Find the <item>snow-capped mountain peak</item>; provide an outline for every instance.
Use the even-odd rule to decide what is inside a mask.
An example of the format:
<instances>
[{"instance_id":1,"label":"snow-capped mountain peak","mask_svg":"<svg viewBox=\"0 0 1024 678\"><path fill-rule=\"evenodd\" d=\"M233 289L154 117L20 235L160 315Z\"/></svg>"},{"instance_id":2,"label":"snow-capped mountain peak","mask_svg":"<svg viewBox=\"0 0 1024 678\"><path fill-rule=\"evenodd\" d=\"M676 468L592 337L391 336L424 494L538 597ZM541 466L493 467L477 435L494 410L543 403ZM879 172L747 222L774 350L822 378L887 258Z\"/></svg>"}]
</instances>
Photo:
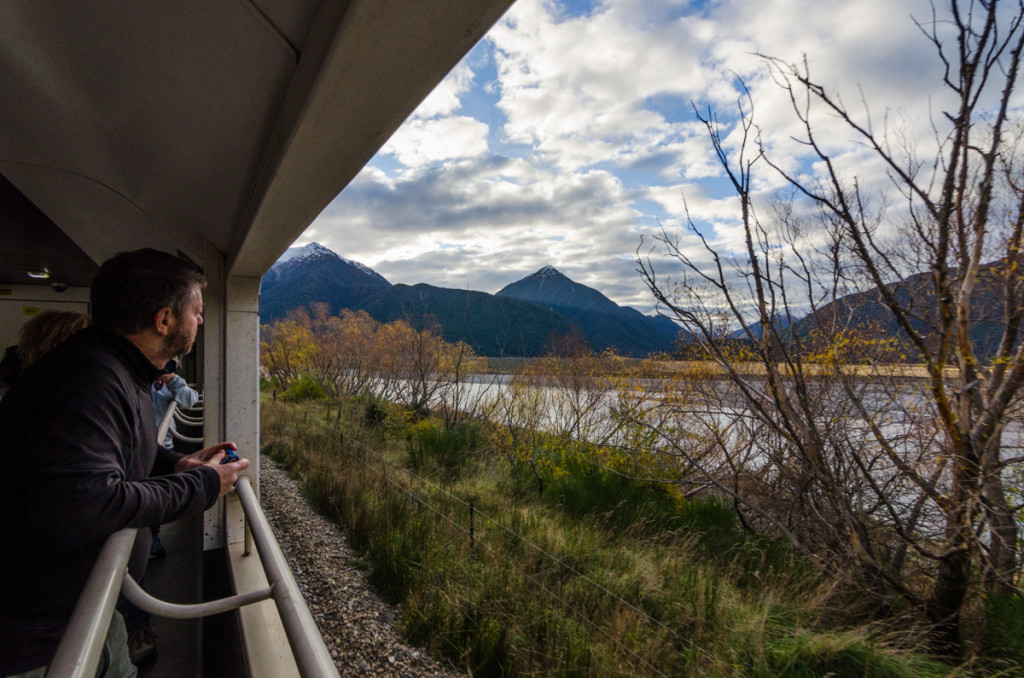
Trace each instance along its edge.
<instances>
[{"instance_id":1,"label":"snow-capped mountain peak","mask_svg":"<svg viewBox=\"0 0 1024 678\"><path fill-rule=\"evenodd\" d=\"M313 260L322 257L333 257L355 268L372 277L379 275L369 267L359 262L343 257L326 247L316 242L312 242L303 246L291 247L275 262L275 266L288 262L298 263Z\"/></svg>"},{"instance_id":2,"label":"snow-capped mountain peak","mask_svg":"<svg viewBox=\"0 0 1024 678\"><path fill-rule=\"evenodd\" d=\"M369 275L376 276L378 275L374 270L367 266L359 262L335 255L339 257L342 261L352 266L357 268L365 273Z\"/></svg>"},{"instance_id":3,"label":"snow-capped mountain peak","mask_svg":"<svg viewBox=\"0 0 1024 678\"><path fill-rule=\"evenodd\" d=\"M559 276L563 275L556 269L552 266L548 265L534 273L531 277L538 278L545 278Z\"/></svg>"},{"instance_id":4,"label":"snow-capped mountain peak","mask_svg":"<svg viewBox=\"0 0 1024 678\"><path fill-rule=\"evenodd\" d=\"M315 242L303 246L293 247L287 249L275 263L275 265L284 263L290 261L302 261L312 259L321 256L331 256L341 258L331 250Z\"/></svg>"},{"instance_id":5,"label":"snow-capped mountain peak","mask_svg":"<svg viewBox=\"0 0 1024 678\"><path fill-rule=\"evenodd\" d=\"M360 263L342 257L325 246L314 242L303 246L289 248L275 263L263 278L263 290L266 291L275 286L283 279L291 279L308 276L314 272L318 275L349 285L378 287L382 286L387 287L391 284L372 269Z\"/></svg>"}]
</instances>

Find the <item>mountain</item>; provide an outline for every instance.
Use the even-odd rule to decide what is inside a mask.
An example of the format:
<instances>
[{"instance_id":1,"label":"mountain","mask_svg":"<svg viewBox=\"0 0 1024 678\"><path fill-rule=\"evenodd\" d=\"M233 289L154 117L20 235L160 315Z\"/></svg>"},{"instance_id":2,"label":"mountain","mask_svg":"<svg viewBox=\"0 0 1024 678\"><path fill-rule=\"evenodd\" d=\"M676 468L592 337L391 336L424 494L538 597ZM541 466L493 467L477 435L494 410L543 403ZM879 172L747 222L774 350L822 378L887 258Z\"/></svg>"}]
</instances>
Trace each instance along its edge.
<instances>
[{"instance_id":1,"label":"mountain","mask_svg":"<svg viewBox=\"0 0 1024 678\"><path fill-rule=\"evenodd\" d=\"M343 258L324 246L314 242L302 247L289 248L277 261L265 275L262 283L264 291L270 289L280 280L313 274L326 276L329 281L352 286L388 287L392 284L370 268L360 263Z\"/></svg>"},{"instance_id":2,"label":"mountain","mask_svg":"<svg viewBox=\"0 0 1024 678\"><path fill-rule=\"evenodd\" d=\"M303 247L289 248L285 253L264 276L261 284L260 303L261 322L269 322L284 317L292 309L306 306L315 302L327 302L335 313L341 308L360 309L365 300L392 288L391 283L371 269L360 263L348 260L317 243L312 243Z\"/></svg>"},{"instance_id":3,"label":"mountain","mask_svg":"<svg viewBox=\"0 0 1024 678\"><path fill-rule=\"evenodd\" d=\"M365 300L361 308L381 323L404 319L419 330L435 323L440 324L442 337L449 342L466 341L479 356L536 356L544 354L553 336L572 334L574 329L571 323L557 314L517 300L500 298L483 292L443 288L420 283L412 286L401 284L393 286L388 292Z\"/></svg>"},{"instance_id":4,"label":"mountain","mask_svg":"<svg viewBox=\"0 0 1024 678\"><path fill-rule=\"evenodd\" d=\"M784 333L791 325L789 318L785 313L776 313L772 324L773 324L777 332ZM759 339L763 336L765 326L760 320L749 324L750 332L754 338ZM729 334L729 339L739 339L744 340L748 338L747 331L740 327Z\"/></svg>"},{"instance_id":5,"label":"mountain","mask_svg":"<svg viewBox=\"0 0 1024 678\"><path fill-rule=\"evenodd\" d=\"M500 298L481 292L448 289L426 285L394 285L368 267L346 259L316 243L299 248L290 248L264 276L261 286L260 314L262 323L268 323L286 316L290 310L319 302L327 303L334 314L343 309L364 310L379 322L406 321L417 328L439 324L444 339L451 342L466 341L479 356L534 356L544 354L552 336L573 333L573 326L559 315L517 300Z\"/></svg>"},{"instance_id":6,"label":"mountain","mask_svg":"<svg viewBox=\"0 0 1024 678\"><path fill-rule=\"evenodd\" d=\"M671 320L661 317L646 316L631 307L621 307L596 290L573 281L551 266L546 266L533 274L498 291L495 296L515 299L533 304L558 314L578 327L595 350L614 349L625 355L640 357L656 352L670 353L674 349L680 330Z\"/></svg>"},{"instance_id":7,"label":"mountain","mask_svg":"<svg viewBox=\"0 0 1024 678\"><path fill-rule=\"evenodd\" d=\"M342 309L363 310L380 323L404 320L419 328L437 324L445 341L466 341L479 356L537 356L546 352L556 336L582 335L593 350L614 349L624 355L640 357L652 352L671 352L678 332L676 325L666 318L648 317L629 307L620 307L596 290L576 283L549 266L493 295L475 291L449 289L424 284L394 285L365 265L345 259L317 242L298 248L290 248L264 276L261 287L261 322L266 323L285 317L290 310L319 302L327 303L334 314Z\"/></svg>"},{"instance_id":8,"label":"mountain","mask_svg":"<svg viewBox=\"0 0 1024 678\"><path fill-rule=\"evenodd\" d=\"M801 336L809 336L817 327L842 326L850 328L866 338L894 338L904 354L913 362L920 359L909 338L883 303L879 291L874 289L865 292L849 294L820 308L816 313L809 315L793 324L792 331ZM1003 261L980 265L977 272L968 316L969 326L968 333L978 360L987 361L997 352L1003 332L1004 292L1006 265ZM937 325L937 302L931 273L926 272L913 275L887 286L889 291L902 306L915 309L910 321L912 327L923 336L930 350L935 350L938 337L930 328Z\"/></svg>"}]
</instances>

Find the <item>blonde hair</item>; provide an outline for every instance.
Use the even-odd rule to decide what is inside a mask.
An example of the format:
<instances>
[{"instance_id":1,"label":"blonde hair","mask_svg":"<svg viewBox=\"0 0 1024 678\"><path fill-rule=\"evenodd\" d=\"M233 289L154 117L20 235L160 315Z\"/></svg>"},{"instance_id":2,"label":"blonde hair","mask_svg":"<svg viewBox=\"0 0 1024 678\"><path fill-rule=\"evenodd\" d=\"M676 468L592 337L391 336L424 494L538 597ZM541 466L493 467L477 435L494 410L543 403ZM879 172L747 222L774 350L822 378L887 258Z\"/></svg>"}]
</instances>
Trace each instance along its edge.
<instances>
[{"instance_id":1,"label":"blonde hair","mask_svg":"<svg viewBox=\"0 0 1024 678\"><path fill-rule=\"evenodd\" d=\"M46 353L63 342L72 335L90 324L90 318L87 314L67 311L46 311L30 319L20 330L17 351L20 359L25 367L36 361Z\"/></svg>"}]
</instances>

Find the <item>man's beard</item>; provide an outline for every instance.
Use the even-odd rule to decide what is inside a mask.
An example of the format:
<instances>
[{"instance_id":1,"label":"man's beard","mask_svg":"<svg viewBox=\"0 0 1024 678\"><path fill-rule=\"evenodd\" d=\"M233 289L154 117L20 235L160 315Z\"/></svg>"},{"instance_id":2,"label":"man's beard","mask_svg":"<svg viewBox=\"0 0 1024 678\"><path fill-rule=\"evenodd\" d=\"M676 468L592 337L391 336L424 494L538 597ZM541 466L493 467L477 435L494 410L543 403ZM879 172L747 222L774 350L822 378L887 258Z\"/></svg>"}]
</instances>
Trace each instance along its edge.
<instances>
[{"instance_id":1,"label":"man's beard","mask_svg":"<svg viewBox=\"0 0 1024 678\"><path fill-rule=\"evenodd\" d=\"M172 334L167 335L165 339L166 355L168 360L172 359L178 356L184 355L190 352L194 341L194 336L188 336L180 327Z\"/></svg>"}]
</instances>

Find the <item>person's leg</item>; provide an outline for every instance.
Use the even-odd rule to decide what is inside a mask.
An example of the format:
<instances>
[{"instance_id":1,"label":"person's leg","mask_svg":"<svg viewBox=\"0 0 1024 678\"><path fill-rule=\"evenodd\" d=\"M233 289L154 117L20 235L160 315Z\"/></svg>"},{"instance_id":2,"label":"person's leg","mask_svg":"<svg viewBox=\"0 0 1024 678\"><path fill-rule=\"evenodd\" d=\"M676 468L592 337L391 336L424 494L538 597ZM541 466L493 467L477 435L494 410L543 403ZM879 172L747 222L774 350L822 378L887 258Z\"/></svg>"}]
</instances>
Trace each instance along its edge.
<instances>
[{"instance_id":1,"label":"person's leg","mask_svg":"<svg viewBox=\"0 0 1024 678\"><path fill-rule=\"evenodd\" d=\"M7 676L4 678L44 678L45 673L47 666L43 666L26 672Z\"/></svg>"},{"instance_id":2,"label":"person's leg","mask_svg":"<svg viewBox=\"0 0 1024 678\"><path fill-rule=\"evenodd\" d=\"M111 619L97 671L96 678L137 678L137 669L129 660L127 641L127 635L123 618L119 612L115 611ZM48 666L42 666L26 672L9 676L6 678L44 678Z\"/></svg>"},{"instance_id":3,"label":"person's leg","mask_svg":"<svg viewBox=\"0 0 1024 678\"><path fill-rule=\"evenodd\" d=\"M131 662L129 657L127 633L124 620L120 613L115 611L112 617L104 648L104 657L108 661L104 672L103 661L96 678L137 678L137 668Z\"/></svg>"}]
</instances>

